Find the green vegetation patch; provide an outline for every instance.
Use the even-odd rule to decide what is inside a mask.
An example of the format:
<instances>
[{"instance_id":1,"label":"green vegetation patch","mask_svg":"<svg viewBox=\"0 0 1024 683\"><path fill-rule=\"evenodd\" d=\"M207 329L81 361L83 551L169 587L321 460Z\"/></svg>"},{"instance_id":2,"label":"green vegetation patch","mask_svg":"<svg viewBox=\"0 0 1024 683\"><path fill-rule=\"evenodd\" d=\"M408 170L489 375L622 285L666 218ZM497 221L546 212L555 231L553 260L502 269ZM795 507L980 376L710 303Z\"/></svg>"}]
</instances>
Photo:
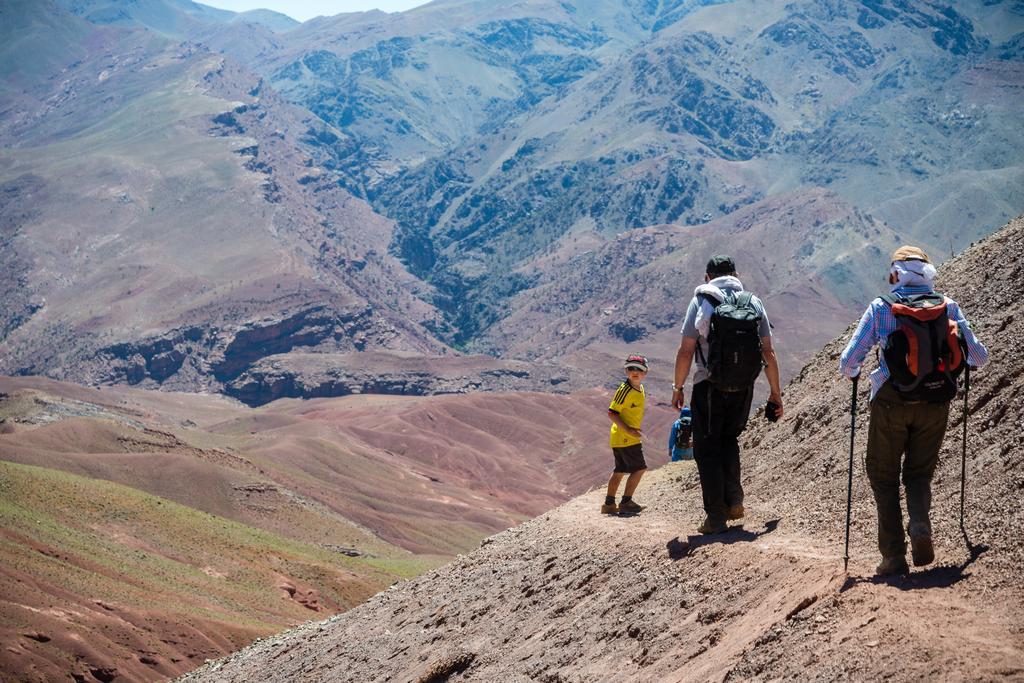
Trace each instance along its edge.
<instances>
[{"instance_id":1,"label":"green vegetation patch","mask_svg":"<svg viewBox=\"0 0 1024 683\"><path fill-rule=\"evenodd\" d=\"M270 630L310 618L314 614L290 597L281 585L316 591L323 607L349 608L397 579L416 573L417 562L349 557L186 507L124 486L49 469L0 461L0 557L8 568L30 574L44 582L74 594L136 607L220 620Z\"/></svg>"}]
</instances>

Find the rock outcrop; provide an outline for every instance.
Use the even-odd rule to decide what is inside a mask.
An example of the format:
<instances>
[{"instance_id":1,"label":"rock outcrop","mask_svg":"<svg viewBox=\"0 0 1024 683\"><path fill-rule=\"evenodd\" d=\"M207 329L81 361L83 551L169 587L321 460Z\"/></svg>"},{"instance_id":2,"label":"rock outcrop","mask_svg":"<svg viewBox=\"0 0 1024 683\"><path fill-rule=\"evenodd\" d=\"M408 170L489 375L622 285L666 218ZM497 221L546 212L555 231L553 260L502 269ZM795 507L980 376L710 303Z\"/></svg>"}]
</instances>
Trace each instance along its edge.
<instances>
[{"instance_id":1,"label":"rock outcrop","mask_svg":"<svg viewBox=\"0 0 1024 683\"><path fill-rule=\"evenodd\" d=\"M581 378L574 377L572 382L568 371L556 365L534 364L518 361L505 361L486 356L429 356L368 352L359 354L301 353L263 358L225 385L224 392L251 406L261 405L280 398L310 398L370 394L418 396L486 391L527 391L548 390L564 392L581 386Z\"/></svg>"},{"instance_id":2,"label":"rock outcrop","mask_svg":"<svg viewBox=\"0 0 1024 683\"><path fill-rule=\"evenodd\" d=\"M329 353L359 351L369 348L388 348L401 334L368 306L360 305L337 308L321 305L307 305L239 325L209 326L187 326L152 337L102 347L92 358L83 359L67 377L93 383L109 383L185 389L198 385L218 390L246 373L261 359L298 349Z\"/></svg>"}]
</instances>

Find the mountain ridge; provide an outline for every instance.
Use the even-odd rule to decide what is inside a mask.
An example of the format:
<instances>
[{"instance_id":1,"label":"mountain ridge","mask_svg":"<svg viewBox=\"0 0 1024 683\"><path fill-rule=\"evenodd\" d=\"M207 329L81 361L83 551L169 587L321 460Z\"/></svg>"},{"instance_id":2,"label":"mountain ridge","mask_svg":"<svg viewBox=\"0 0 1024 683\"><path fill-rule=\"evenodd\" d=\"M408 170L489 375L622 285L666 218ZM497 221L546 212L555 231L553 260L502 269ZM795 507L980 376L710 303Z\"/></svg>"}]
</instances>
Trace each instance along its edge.
<instances>
[{"instance_id":1,"label":"mountain ridge","mask_svg":"<svg viewBox=\"0 0 1024 683\"><path fill-rule=\"evenodd\" d=\"M866 30L849 11L828 3L760 4L741 15L742 2L706 6L545 100L496 133L483 136L387 181L373 203L397 221L396 249L415 273L435 283L459 344L473 344L508 313L508 300L534 285L529 279L506 276L573 231L593 229L606 238L624 229L672 222L699 224L756 201L809 185L829 188L863 210L891 220L910 239L951 241L955 250L981 234L967 235L960 216L971 214L994 227L1018 211L988 198L983 177L1003 186L1001 176L1019 177L1020 167L1005 152L1021 142L975 135L984 119L1008 121L1019 93L1016 63L987 67L993 86L964 88L961 75L988 63L992 41L975 36L982 29L954 11L953 19L911 4L882 13L892 16ZM952 177L971 163L989 171L962 188ZM928 208L914 194L946 194ZM856 44L843 43L847 25ZM935 40L925 26L945 38Z\"/></svg>"},{"instance_id":2,"label":"mountain ridge","mask_svg":"<svg viewBox=\"0 0 1024 683\"><path fill-rule=\"evenodd\" d=\"M1024 200L1017 110L1024 74L1019 44L1024 22L1013 1L939 9L927 2L640 2L562 3L540 0L500 6L480 1L434 4L401 14L357 14L314 20L286 32L188 13L171 0L149 0L128 8L123 24L91 23L52 4L13 7L31 26L42 14L68 42L8 43L5 61L20 67L1 86L13 95L0 116L3 266L9 273L0 310L0 371L171 389L227 391L247 372L295 392L347 391L350 383L322 381L305 353L417 352L433 358L483 352L526 363L594 305L570 269L560 290L552 286L551 253L622 246L619 233L671 224L728 229L746 207L769 207L797 193L827 191L890 235L951 255L1016 213ZM692 287L679 277L676 298L655 289L650 311L587 327L588 346L544 359L589 382L626 349L668 359L671 321ZM855 271L847 283L816 252L814 302L790 289L786 308L847 301L878 286ZM161 8L189 17L183 40L152 29L130 12ZM827 317L819 337L795 344L790 371L842 324L845 309ZM765 249L746 258L746 272L781 272L775 253ZM792 226L808 243L823 238L812 205ZM838 253L860 253L854 236L832 232L827 246ZM550 321L536 304L551 290L568 299ZM121 7L113 0L67 1L81 10ZM729 248L728 240L707 240L692 248ZM680 242L672 251L700 276ZM74 237L57 242L61 225L75 225ZM814 327L797 315L792 331ZM260 383L242 380L257 396Z\"/></svg>"}]
</instances>

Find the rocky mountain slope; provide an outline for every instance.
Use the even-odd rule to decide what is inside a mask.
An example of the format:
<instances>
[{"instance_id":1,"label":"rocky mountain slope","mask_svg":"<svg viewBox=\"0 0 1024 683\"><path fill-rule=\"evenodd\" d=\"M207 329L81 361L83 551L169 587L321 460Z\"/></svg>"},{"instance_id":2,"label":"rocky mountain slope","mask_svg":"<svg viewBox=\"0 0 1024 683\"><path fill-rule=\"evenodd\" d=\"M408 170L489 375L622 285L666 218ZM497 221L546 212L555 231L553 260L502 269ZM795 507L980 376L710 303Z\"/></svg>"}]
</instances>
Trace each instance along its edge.
<instances>
[{"instance_id":1,"label":"rocky mountain slope","mask_svg":"<svg viewBox=\"0 0 1024 683\"><path fill-rule=\"evenodd\" d=\"M173 43L140 29L94 28L53 5L38 3L23 12L84 34L78 59L49 78L22 85L13 79L7 83L19 93L0 120L3 162L0 172L0 258L4 270L0 362L3 371L46 375L88 383L124 383L192 389L218 389L263 356L304 348L338 352L383 348L442 355L449 350L428 329L439 316L421 290L426 287L388 253L393 225L339 187L314 140L339 139L326 124L282 100L245 69L190 43ZM7 59L29 60L43 36L35 36L7 54ZM55 60L68 59L57 42Z\"/></svg>"},{"instance_id":2,"label":"rocky mountain slope","mask_svg":"<svg viewBox=\"0 0 1024 683\"><path fill-rule=\"evenodd\" d=\"M1024 14L1017 0L939 6L929 2L799 2L603 0L596 2L445 0L402 13L350 13L293 26L267 14L234 15L183 0L19 2L5 4L0 92L0 268L0 372L46 375L79 382L229 392L255 402L279 395L345 393L367 382L323 373L336 356L372 352L423 354L441 375L457 375L467 362L445 360L454 350L500 354L503 377L540 354L570 378L551 386L548 369L514 383L479 378L479 387L552 389L582 386L616 363L627 348L663 359L671 355L671 326L708 249L743 250L732 242L749 215L787 206L786 249L758 251L746 273L787 274L795 257L816 281L810 289L769 281L760 290L786 294L793 370L853 312L844 306L876 288L857 268L845 279L827 255L862 253L863 225L887 235L882 241L917 241L938 254L952 254L1021 210L1021 139L1019 122ZM664 254L636 253L631 261L657 279L643 282L645 301L625 315L619 302L638 293L602 270L601 261L631 241L618 235L679 225ZM446 389L393 374L381 387L427 393ZM853 218L821 231L821 200ZM688 226L704 226L708 238L685 244ZM576 328L583 330L560 354L550 352ZM662 282L675 260L680 277Z\"/></svg>"},{"instance_id":3,"label":"rocky mountain slope","mask_svg":"<svg viewBox=\"0 0 1024 683\"><path fill-rule=\"evenodd\" d=\"M899 242L898 236L884 222L856 210L832 191L810 190L759 201L714 221L696 226L667 225L623 232L604 244L570 237L521 272L537 284L512 298L512 312L485 336L493 351L513 358L530 352L541 358L559 358L569 367L594 367L611 363L619 348L628 344L658 361L653 370L663 386L670 384L681 324L690 299L710 254L727 252L735 257L743 285L764 299L785 374L790 376L845 323L859 312L865 293L883 287L885 274L878 266Z\"/></svg>"},{"instance_id":4,"label":"rocky mountain slope","mask_svg":"<svg viewBox=\"0 0 1024 683\"><path fill-rule=\"evenodd\" d=\"M143 27L169 37L184 38L213 26L245 24L255 25L271 31L286 31L300 25L297 21L283 14L264 9L237 13L186 0L137 0L128 4L117 0L59 0L60 5L75 15L95 24L125 27Z\"/></svg>"},{"instance_id":5,"label":"rocky mountain slope","mask_svg":"<svg viewBox=\"0 0 1024 683\"><path fill-rule=\"evenodd\" d=\"M189 671L207 658L225 655L268 633L351 608L398 579L411 577L477 545L480 539L548 509L603 480L607 473L607 389L571 395L496 393L428 398L365 396L307 401L282 401L254 411L224 397L118 388L99 390L34 378L0 378L0 668L4 680L35 681L74 678L157 680ZM654 404L647 425L663 441L673 412ZM648 456L654 464L667 460L660 448Z\"/></svg>"},{"instance_id":6,"label":"rocky mountain slope","mask_svg":"<svg viewBox=\"0 0 1024 683\"><path fill-rule=\"evenodd\" d=\"M1024 218L1020 218L943 267L941 288L959 300L992 354L992 363L974 376L971 389L966 524L958 530L960 406L956 403L935 484L933 521L937 543L937 564L899 578L875 579L874 511L859 455L855 479L850 572L842 571L850 383L837 377L837 359L846 335L825 347L787 387L787 416L774 426L755 415L744 438L747 519L724 535L703 538L693 531L701 518L699 489L692 463L671 464L650 475L637 494L648 508L635 517L608 518L598 514L601 491L592 492L527 523L486 540L479 549L431 573L384 591L356 610L267 639L183 678L188 681L245 681L258 674L268 680L548 680L776 680L790 677L820 680L1012 680L1024 676L1024 623L1016 607L1024 597L1024 586L1017 568L1022 550L1019 501L1024 469L1018 447L1024 418L1024 377L1015 342L1024 331L1021 304L1013 295L1024 277L1018 264L1024 251ZM863 454L866 413L862 399L856 444Z\"/></svg>"},{"instance_id":7,"label":"rocky mountain slope","mask_svg":"<svg viewBox=\"0 0 1024 683\"><path fill-rule=\"evenodd\" d=\"M480 342L481 333L514 311L510 298L536 283L517 272L556 247L558 240L591 230L604 240L624 230L664 223L698 224L727 215L746 204L810 186L827 187L864 212L876 215L907 239L941 244L946 254L991 231L1019 211L1022 143L1015 121L1024 71L1012 45L1024 25L1024 17L1011 2L987 6L963 3L944 12L928 3L836 3L813 0L797 3L730 2L702 8L658 30L593 71L509 121L403 173L383 186L373 200L378 209L399 221L397 249L411 268L451 297L439 300L460 342Z\"/></svg>"},{"instance_id":8,"label":"rocky mountain slope","mask_svg":"<svg viewBox=\"0 0 1024 683\"><path fill-rule=\"evenodd\" d=\"M718 0L672 0L656 3L633 0L600 0L582 3L547 0L498 4L487 0L463 0L432 3L401 13L365 12L319 18L273 38L258 54L224 30L201 38L257 69L277 89L361 142L349 158L351 191L372 193L380 179L486 132L497 130L510 118L521 114L648 36L656 24L678 20L696 8Z\"/></svg>"}]
</instances>

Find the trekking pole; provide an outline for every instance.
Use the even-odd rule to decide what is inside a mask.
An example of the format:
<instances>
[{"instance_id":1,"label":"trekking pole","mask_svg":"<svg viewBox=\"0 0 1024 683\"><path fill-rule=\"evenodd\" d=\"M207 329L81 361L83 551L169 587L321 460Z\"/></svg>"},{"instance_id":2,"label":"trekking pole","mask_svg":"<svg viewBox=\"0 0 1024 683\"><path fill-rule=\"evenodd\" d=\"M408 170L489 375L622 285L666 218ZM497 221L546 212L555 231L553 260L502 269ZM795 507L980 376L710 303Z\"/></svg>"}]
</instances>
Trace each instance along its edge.
<instances>
[{"instance_id":1,"label":"trekking pole","mask_svg":"<svg viewBox=\"0 0 1024 683\"><path fill-rule=\"evenodd\" d=\"M844 566L844 573L848 570L849 554L849 544L851 520L852 492L852 474L854 450L854 442L856 419L856 410L859 373L852 381L851 416L850 453L849 452L847 497L845 543Z\"/></svg>"},{"instance_id":2,"label":"trekking pole","mask_svg":"<svg viewBox=\"0 0 1024 683\"><path fill-rule=\"evenodd\" d=\"M968 399L970 383L970 365L966 365L965 370L963 414L962 423L962 451L961 474L960 505L960 528L964 531L965 483L966 485L966 460L967 438L968 404Z\"/></svg>"}]
</instances>

